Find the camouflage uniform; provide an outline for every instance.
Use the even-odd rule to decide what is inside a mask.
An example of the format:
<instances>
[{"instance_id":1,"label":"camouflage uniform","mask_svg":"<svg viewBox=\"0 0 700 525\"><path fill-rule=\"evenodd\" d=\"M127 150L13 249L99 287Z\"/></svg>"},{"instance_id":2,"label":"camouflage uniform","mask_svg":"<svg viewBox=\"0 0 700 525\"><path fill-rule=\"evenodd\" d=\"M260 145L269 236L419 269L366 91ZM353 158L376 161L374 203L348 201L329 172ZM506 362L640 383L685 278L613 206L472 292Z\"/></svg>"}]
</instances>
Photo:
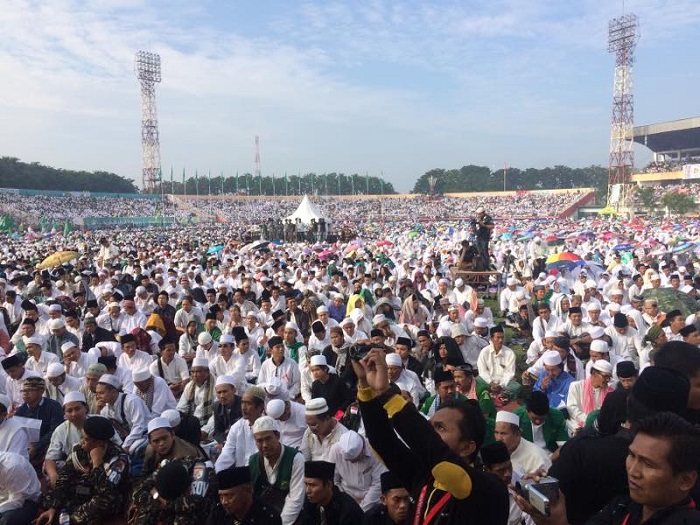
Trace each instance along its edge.
<instances>
[{"instance_id":1,"label":"camouflage uniform","mask_svg":"<svg viewBox=\"0 0 700 525\"><path fill-rule=\"evenodd\" d=\"M163 509L160 499L154 499L155 481L158 470L146 477L134 491L133 496L133 503L135 507L135 514L129 523L133 525L155 525L162 523L177 525L192 525L201 524L217 500L216 478L212 464L199 458L189 457L173 460L183 464L192 478L192 487L184 496L168 502ZM162 462L160 466L166 463Z\"/></svg>"},{"instance_id":2,"label":"camouflage uniform","mask_svg":"<svg viewBox=\"0 0 700 525\"><path fill-rule=\"evenodd\" d=\"M71 518L71 524L80 525L100 525L112 518L124 516L130 492L129 465L128 454L116 444L109 442L105 454L102 468L91 468L91 457L79 444L75 446L64 467L60 470L55 489L50 489L43 499L42 505L44 509L54 508L58 514L65 507Z\"/></svg>"}]
</instances>

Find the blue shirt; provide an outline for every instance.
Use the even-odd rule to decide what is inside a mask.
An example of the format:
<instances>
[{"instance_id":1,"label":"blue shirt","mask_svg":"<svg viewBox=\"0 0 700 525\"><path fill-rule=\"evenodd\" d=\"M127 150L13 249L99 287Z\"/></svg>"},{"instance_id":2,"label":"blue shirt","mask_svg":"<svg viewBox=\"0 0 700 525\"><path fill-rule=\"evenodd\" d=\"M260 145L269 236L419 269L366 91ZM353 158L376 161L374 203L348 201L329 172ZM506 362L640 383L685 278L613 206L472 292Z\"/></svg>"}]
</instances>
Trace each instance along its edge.
<instances>
[{"instance_id":1,"label":"blue shirt","mask_svg":"<svg viewBox=\"0 0 700 525\"><path fill-rule=\"evenodd\" d=\"M559 407L561 405L566 405L569 387L571 383L575 381L572 375L564 370L557 378L550 379L547 389L542 389L542 381L547 375L547 371L543 369L540 373L537 381L533 388L533 390L544 392L548 397L550 407L555 408Z\"/></svg>"}]
</instances>

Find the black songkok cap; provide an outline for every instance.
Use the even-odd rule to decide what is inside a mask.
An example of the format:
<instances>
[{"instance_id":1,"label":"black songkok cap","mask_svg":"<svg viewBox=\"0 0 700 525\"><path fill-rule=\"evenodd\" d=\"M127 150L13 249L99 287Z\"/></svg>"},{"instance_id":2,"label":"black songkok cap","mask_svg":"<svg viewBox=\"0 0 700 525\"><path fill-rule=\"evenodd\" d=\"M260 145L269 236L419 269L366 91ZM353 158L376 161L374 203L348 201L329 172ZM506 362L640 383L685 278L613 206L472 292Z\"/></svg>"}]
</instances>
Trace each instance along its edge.
<instances>
[{"instance_id":1,"label":"black songkok cap","mask_svg":"<svg viewBox=\"0 0 700 525\"><path fill-rule=\"evenodd\" d=\"M384 494L390 490L395 489L401 488L405 488L405 486L397 476L390 471L384 471L380 476L381 492Z\"/></svg>"},{"instance_id":2,"label":"black songkok cap","mask_svg":"<svg viewBox=\"0 0 700 525\"><path fill-rule=\"evenodd\" d=\"M105 441L110 440L114 434L114 428L108 419L100 416L87 417L83 427L85 434L94 439Z\"/></svg>"},{"instance_id":3,"label":"black songkok cap","mask_svg":"<svg viewBox=\"0 0 700 525\"><path fill-rule=\"evenodd\" d=\"M635 367L634 363L630 361L619 361L616 366L616 373L619 378L630 378L635 376L638 374L638 370Z\"/></svg>"},{"instance_id":4,"label":"black songkok cap","mask_svg":"<svg viewBox=\"0 0 700 525\"><path fill-rule=\"evenodd\" d=\"M308 461L305 463L304 476L309 478L332 481L334 478L335 464L325 461Z\"/></svg>"},{"instance_id":5,"label":"black songkok cap","mask_svg":"<svg viewBox=\"0 0 700 525\"><path fill-rule=\"evenodd\" d=\"M158 470L155 480L155 487L160 497L167 501L171 501L176 499L183 495L191 483L191 477L183 464L178 461L172 461L167 463Z\"/></svg>"},{"instance_id":6,"label":"black songkok cap","mask_svg":"<svg viewBox=\"0 0 700 525\"><path fill-rule=\"evenodd\" d=\"M396 345L399 346L397 345L405 346L409 348L413 348L414 346L414 342L411 338L403 337L398 337L396 341Z\"/></svg>"},{"instance_id":7,"label":"black songkok cap","mask_svg":"<svg viewBox=\"0 0 700 525\"><path fill-rule=\"evenodd\" d=\"M481 448L481 456L483 464L487 466L506 462L510 460L510 455L506 446L503 442L497 441L496 442L486 445Z\"/></svg>"},{"instance_id":8,"label":"black songkok cap","mask_svg":"<svg viewBox=\"0 0 700 525\"><path fill-rule=\"evenodd\" d=\"M540 391L533 391L530 397L526 402L526 406L527 410L539 416L544 416L548 414L550 409L549 405L549 401L547 395Z\"/></svg>"},{"instance_id":9,"label":"black songkok cap","mask_svg":"<svg viewBox=\"0 0 700 525\"><path fill-rule=\"evenodd\" d=\"M216 475L218 483L218 489L223 490L233 488L251 482L250 471L248 467L233 467L219 471Z\"/></svg>"},{"instance_id":10,"label":"black songkok cap","mask_svg":"<svg viewBox=\"0 0 700 525\"><path fill-rule=\"evenodd\" d=\"M668 368L652 366L644 369L636 381L632 389L632 393L636 399L649 408L658 411L668 411L681 414L686 408L690 389L690 384L688 379L684 374Z\"/></svg>"}]
</instances>

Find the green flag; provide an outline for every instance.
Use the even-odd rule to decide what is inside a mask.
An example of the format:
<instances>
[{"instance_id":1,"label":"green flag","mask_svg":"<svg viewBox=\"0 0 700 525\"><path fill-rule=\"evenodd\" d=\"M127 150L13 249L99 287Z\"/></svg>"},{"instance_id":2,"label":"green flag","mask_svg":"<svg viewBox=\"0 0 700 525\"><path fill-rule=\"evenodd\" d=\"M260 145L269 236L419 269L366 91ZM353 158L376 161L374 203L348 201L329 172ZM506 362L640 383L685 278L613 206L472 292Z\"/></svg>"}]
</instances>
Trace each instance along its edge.
<instances>
[{"instance_id":1,"label":"green flag","mask_svg":"<svg viewBox=\"0 0 700 525\"><path fill-rule=\"evenodd\" d=\"M64 237L68 236L68 235L72 230L72 222L67 217L65 220L63 233Z\"/></svg>"}]
</instances>

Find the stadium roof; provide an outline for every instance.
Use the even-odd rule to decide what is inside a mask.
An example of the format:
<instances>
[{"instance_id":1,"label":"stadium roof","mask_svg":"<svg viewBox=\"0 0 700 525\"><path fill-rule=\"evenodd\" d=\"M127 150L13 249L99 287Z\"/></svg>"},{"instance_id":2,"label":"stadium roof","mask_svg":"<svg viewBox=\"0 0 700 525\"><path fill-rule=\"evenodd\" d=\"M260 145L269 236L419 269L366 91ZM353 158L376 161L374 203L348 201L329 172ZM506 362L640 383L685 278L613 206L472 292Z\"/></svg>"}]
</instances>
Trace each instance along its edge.
<instances>
[{"instance_id":1,"label":"stadium roof","mask_svg":"<svg viewBox=\"0 0 700 525\"><path fill-rule=\"evenodd\" d=\"M634 127L634 141L647 147L655 153L682 150L700 149L700 117L685 119L665 122L643 126Z\"/></svg>"}]
</instances>

